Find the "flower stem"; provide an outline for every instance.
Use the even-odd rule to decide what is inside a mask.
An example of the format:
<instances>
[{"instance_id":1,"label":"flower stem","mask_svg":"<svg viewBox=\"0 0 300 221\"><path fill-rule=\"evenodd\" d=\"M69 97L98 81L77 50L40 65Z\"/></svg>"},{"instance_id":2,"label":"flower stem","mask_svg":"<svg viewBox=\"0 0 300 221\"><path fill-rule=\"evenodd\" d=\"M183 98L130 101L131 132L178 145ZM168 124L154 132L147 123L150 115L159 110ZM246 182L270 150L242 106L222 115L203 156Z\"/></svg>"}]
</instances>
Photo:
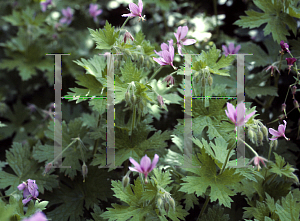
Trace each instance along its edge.
<instances>
[{"instance_id":1,"label":"flower stem","mask_svg":"<svg viewBox=\"0 0 300 221\"><path fill-rule=\"evenodd\" d=\"M93 156L95 159L95 155L97 151L98 142L100 138L98 138L98 139L94 141L93 154ZM99 114L98 122L97 127L97 129L100 125L101 115Z\"/></svg>"},{"instance_id":2,"label":"flower stem","mask_svg":"<svg viewBox=\"0 0 300 221\"><path fill-rule=\"evenodd\" d=\"M133 108L132 123L131 134L131 138L130 138L132 142L132 140L134 127L135 125L136 111L136 107L134 103Z\"/></svg>"},{"instance_id":3,"label":"flower stem","mask_svg":"<svg viewBox=\"0 0 300 221\"><path fill-rule=\"evenodd\" d=\"M239 140L241 140L253 153L257 156L259 156L255 150L248 144L246 142L239 138Z\"/></svg>"},{"instance_id":4,"label":"flower stem","mask_svg":"<svg viewBox=\"0 0 300 221\"><path fill-rule=\"evenodd\" d=\"M148 81L147 83L151 81L158 73L159 71L160 73L160 71L163 67L164 66L160 66L160 67L151 77Z\"/></svg>"},{"instance_id":5,"label":"flower stem","mask_svg":"<svg viewBox=\"0 0 300 221\"><path fill-rule=\"evenodd\" d=\"M210 199L210 196L207 196L206 200L203 206L197 219L197 221L200 221L200 219L204 212L207 206Z\"/></svg>"},{"instance_id":6,"label":"flower stem","mask_svg":"<svg viewBox=\"0 0 300 221\"><path fill-rule=\"evenodd\" d=\"M73 138L73 140L60 154L52 161L49 163L54 163L57 159L59 157L71 146L80 138Z\"/></svg>"},{"instance_id":7,"label":"flower stem","mask_svg":"<svg viewBox=\"0 0 300 221\"><path fill-rule=\"evenodd\" d=\"M272 146L270 146L268 156L268 160L269 162L270 158Z\"/></svg>"},{"instance_id":8,"label":"flower stem","mask_svg":"<svg viewBox=\"0 0 300 221\"><path fill-rule=\"evenodd\" d=\"M126 24L130 18L131 17L127 17L127 18L123 24L120 29L124 29L123 28Z\"/></svg>"},{"instance_id":9,"label":"flower stem","mask_svg":"<svg viewBox=\"0 0 300 221\"><path fill-rule=\"evenodd\" d=\"M227 154L226 159L223 165L222 166L221 170L219 174L219 175L223 173L225 169L226 165L228 161L229 156L231 151L234 149L235 145L232 145L232 146L229 150Z\"/></svg>"}]
</instances>

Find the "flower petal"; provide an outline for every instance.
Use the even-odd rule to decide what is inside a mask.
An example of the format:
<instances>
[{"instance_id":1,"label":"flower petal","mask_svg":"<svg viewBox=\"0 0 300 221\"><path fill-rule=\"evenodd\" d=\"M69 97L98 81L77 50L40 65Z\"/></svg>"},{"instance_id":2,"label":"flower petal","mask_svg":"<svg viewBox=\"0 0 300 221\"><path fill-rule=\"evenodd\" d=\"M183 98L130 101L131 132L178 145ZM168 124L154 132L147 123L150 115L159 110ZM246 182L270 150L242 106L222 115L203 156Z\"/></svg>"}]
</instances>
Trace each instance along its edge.
<instances>
[{"instance_id":1,"label":"flower petal","mask_svg":"<svg viewBox=\"0 0 300 221\"><path fill-rule=\"evenodd\" d=\"M149 172L153 170L155 167L159 159L159 156L156 154L155 154L151 165L149 169Z\"/></svg>"},{"instance_id":2,"label":"flower petal","mask_svg":"<svg viewBox=\"0 0 300 221\"><path fill-rule=\"evenodd\" d=\"M142 158L140 164L141 170L144 172L148 172L148 170L151 166L151 159L146 155L143 157Z\"/></svg>"},{"instance_id":3,"label":"flower petal","mask_svg":"<svg viewBox=\"0 0 300 221\"><path fill-rule=\"evenodd\" d=\"M130 157L129 159L131 163L135 166L135 167L140 173L142 171L140 166L134 159Z\"/></svg>"},{"instance_id":4,"label":"flower petal","mask_svg":"<svg viewBox=\"0 0 300 221\"><path fill-rule=\"evenodd\" d=\"M236 123L235 114L236 111L234 107L231 103L228 102L227 105L227 110L225 110L225 112L229 119L234 123ZM227 111L228 109L228 113Z\"/></svg>"},{"instance_id":5,"label":"flower petal","mask_svg":"<svg viewBox=\"0 0 300 221\"><path fill-rule=\"evenodd\" d=\"M133 3L129 3L129 8L132 14L135 14L137 17L139 14L139 9L137 5Z\"/></svg>"},{"instance_id":6,"label":"flower petal","mask_svg":"<svg viewBox=\"0 0 300 221\"><path fill-rule=\"evenodd\" d=\"M280 135L281 134L277 131L271 128L269 128L269 133L276 137L279 137ZM271 137L270 141L272 139Z\"/></svg>"},{"instance_id":7,"label":"flower petal","mask_svg":"<svg viewBox=\"0 0 300 221\"><path fill-rule=\"evenodd\" d=\"M196 40L192 39L185 39L182 41L183 45L190 45L196 43Z\"/></svg>"},{"instance_id":8,"label":"flower petal","mask_svg":"<svg viewBox=\"0 0 300 221\"><path fill-rule=\"evenodd\" d=\"M241 45L237 45L237 46L234 50L233 54L234 54L238 53L239 49L240 51Z\"/></svg>"},{"instance_id":9,"label":"flower petal","mask_svg":"<svg viewBox=\"0 0 300 221\"><path fill-rule=\"evenodd\" d=\"M187 34L188 30L188 27L187 26L183 26L181 30L180 39L180 40L184 38Z\"/></svg>"},{"instance_id":10,"label":"flower petal","mask_svg":"<svg viewBox=\"0 0 300 221\"><path fill-rule=\"evenodd\" d=\"M245 121L245 104L242 102L238 104L236 108L236 118L237 126L240 126L244 125Z\"/></svg>"},{"instance_id":11,"label":"flower petal","mask_svg":"<svg viewBox=\"0 0 300 221\"><path fill-rule=\"evenodd\" d=\"M143 5L142 0L139 0L139 4L138 2L139 6L139 13L142 13L143 7Z\"/></svg>"}]
</instances>

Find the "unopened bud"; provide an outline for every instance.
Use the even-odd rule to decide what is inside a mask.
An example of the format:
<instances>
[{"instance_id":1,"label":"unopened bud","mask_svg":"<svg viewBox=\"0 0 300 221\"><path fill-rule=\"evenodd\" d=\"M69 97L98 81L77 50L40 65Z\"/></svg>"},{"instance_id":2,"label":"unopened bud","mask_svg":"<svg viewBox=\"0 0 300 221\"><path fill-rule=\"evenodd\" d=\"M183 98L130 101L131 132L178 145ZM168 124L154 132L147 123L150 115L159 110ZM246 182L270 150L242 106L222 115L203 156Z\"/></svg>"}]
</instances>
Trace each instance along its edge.
<instances>
[{"instance_id":1,"label":"unopened bud","mask_svg":"<svg viewBox=\"0 0 300 221\"><path fill-rule=\"evenodd\" d=\"M140 57L140 62L143 63L144 61L144 56L142 54Z\"/></svg>"},{"instance_id":2,"label":"unopened bud","mask_svg":"<svg viewBox=\"0 0 300 221\"><path fill-rule=\"evenodd\" d=\"M282 105L282 110L285 114L286 108L286 104L284 102Z\"/></svg>"},{"instance_id":3,"label":"unopened bud","mask_svg":"<svg viewBox=\"0 0 300 221\"><path fill-rule=\"evenodd\" d=\"M129 91L126 91L125 94L125 100L128 105L130 101L130 95Z\"/></svg>"},{"instance_id":4,"label":"unopened bud","mask_svg":"<svg viewBox=\"0 0 300 221\"><path fill-rule=\"evenodd\" d=\"M164 104L163 99L161 95L158 95L157 97L159 104L160 102L160 104L162 108Z\"/></svg>"},{"instance_id":5,"label":"unopened bud","mask_svg":"<svg viewBox=\"0 0 300 221\"><path fill-rule=\"evenodd\" d=\"M124 51L127 55L131 56L133 54L129 51L131 50L125 49Z\"/></svg>"},{"instance_id":6,"label":"unopened bud","mask_svg":"<svg viewBox=\"0 0 300 221\"><path fill-rule=\"evenodd\" d=\"M163 200L161 196L160 195L157 199L157 208L161 208L162 204L163 204Z\"/></svg>"},{"instance_id":7,"label":"unopened bud","mask_svg":"<svg viewBox=\"0 0 300 221\"><path fill-rule=\"evenodd\" d=\"M87 175L88 171L88 169L85 163L82 165L82 172L83 178L83 182L85 182L85 179Z\"/></svg>"},{"instance_id":8,"label":"unopened bud","mask_svg":"<svg viewBox=\"0 0 300 221\"><path fill-rule=\"evenodd\" d=\"M295 95L297 90L297 86L294 85L291 89L292 95L293 95L293 99L294 99L294 95Z\"/></svg>"},{"instance_id":9,"label":"unopened bud","mask_svg":"<svg viewBox=\"0 0 300 221\"><path fill-rule=\"evenodd\" d=\"M263 137L263 133L260 129L257 135L258 142L261 146L262 145Z\"/></svg>"},{"instance_id":10,"label":"unopened bud","mask_svg":"<svg viewBox=\"0 0 300 221\"><path fill-rule=\"evenodd\" d=\"M261 129L263 133L267 140L268 140L268 130L266 126L262 126Z\"/></svg>"},{"instance_id":11,"label":"unopened bud","mask_svg":"<svg viewBox=\"0 0 300 221\"><path fill-rule=\"evenodd\" d=\"M196 72L193 74L193 78L196 82L197 83L198 83L201 77L200 72Z\"/></svg>"},{"instance_id":12,"label":"unopened bud","mask_svg":"<svg viewBox=\"0 0 300 221\"><path fill-rule=\"evenodd\" d=\"M205 87L206 83L206 78L203 76L201 80L202 87Z\"/></svg>"},{"instance_id":13,"label":"unopened bud","mask_svg":"<svg viewBox=\"0 0 300 221\"><path fill-rule=\"evenodd\" d=\"M132 104L135 105L136 101L136 99L137 99L135 95L133 94L131 97Z\"/></svg>"},{"instance_id":14,"label":"unopened bud","mask_svg":"<svg viewBox=\"0 0 300 221\"><path fill-rule=\"evenodd\" d=\"M250 128L249 127L248 132L247 134L249 139L251 140L253 140L254 136L254 131ZM254 141L252 141L252 142L253 142Z\"/></svg>"},{"instance_id":15,"label":"unopened bud","mask_svg":"<svg viewBox=\"0 0 300 221\"><path fill-rule=\"evenodd\" d=\"M122 185L124 188L127 187L130 182L130 179L128 175L127 175L123 177L122 181Z\"/></svg>"},{"instance_id":16,"label":"unopened bud","mask_svg":"<svg viewBox=\"0 0 300 221\"><path fill-rule=\"evenodd\" d=\"M299 109L297 108L299 108L299 104L297 100L295 98L293 102L295 108Z\"/></svg>"},{"instance_id":17,"label":"unopened bud","mask_svg":"<svg viewBox=\"0 0 300 221\"><path fill-rule=\"evenodd\" d=\"M283 114L282 114L278 117L280 119L278 120L282 120L285 119L285 115Z\"/></svg>"},{"instance_id":18,"label":"unopened bud","mask_svg":"<svg viewBox=\"0 0 300 221\"><path fill-rule=\"evenodd\" d=\"M51 169L53 165L52 163L48 163L45 168L44 175L45 176Z\"/></svg>"},{"instance_id":19,"label":"unopened bud","mask_svg":"<svg viewBox=\"0 0 300 221\"><path fill-rule=\"evenodd\" d=\"M150 63L148 59L146 62L147 69L148 68L150 68Z\"/></svg>"},{"instance_id":20,"label":"unopened bud","mask_svg":"<svg viewBox=\"0 0 300 221\"><path fill-rule=\"evenodd\" d=\"M172 208L173 208L173 209L175 213L175 202L173 198L171 196L169 199L169 203Z\"/></svg>"},{"instance_id":21,"label":"unopened bud","mask_svg":"<svg viewBox=\"0 0 300 221\"><path fill-rule=\"evenodd\" d=\"M212 86L213 82L213 79L210 74L208 77L208 82L209 86Z\"/></svg>"},{"instance_id":22,"label":"unopened bud","mask_svg":"<svg viewBox=\"0 0 300 221\"><path fill-rule=\"evenodd\" d=\"M169 204L170 203L166 202L165 201L164 206L166 213L168 213L169 209Z\"/></svg>"}]
</instances>

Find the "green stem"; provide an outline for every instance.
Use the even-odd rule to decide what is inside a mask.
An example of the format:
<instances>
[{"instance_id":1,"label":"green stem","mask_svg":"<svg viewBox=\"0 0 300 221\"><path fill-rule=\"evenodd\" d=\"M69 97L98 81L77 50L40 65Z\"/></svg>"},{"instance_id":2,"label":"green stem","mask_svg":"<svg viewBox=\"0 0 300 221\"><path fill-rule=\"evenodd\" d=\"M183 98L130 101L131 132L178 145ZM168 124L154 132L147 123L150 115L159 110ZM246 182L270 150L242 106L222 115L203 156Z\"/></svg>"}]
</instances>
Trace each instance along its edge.
<instances>
[{"instance_id":1,"label":"green stem","mask_svg":"<svg viewBox=\"0 0 300 221\"><path fill-rule=\"evenodd\" d=\"M232 146L229 150L227 154L226 159L223 165L219 174L219 175L223 173L226 167L226 165L228 161L230 154L230 153L232 150L233 148L234 150L235 145L232 145Z\"/></svg>"},{"instance_id":2,"label":"green stem","mask_svg":"<svg viewBox=\"0 0 300 221\"><path fill-rule=\"evenodd\" d=\"M217 0L213 0L214 13L216 21L216 30L217 38L219 35L219 30L218 19L217 4Z\"/></svg>"},{"instance_id":3,"label":"green stem","mask_svg":"<svg viewBox=\"0 0 300 221\"><path fill-rule=\"evenodd\" d=\"M130 138L132 142L132 140L134 127L135 125L136 110L136 107L134 103L133 108L132 123L131 134L131 138Z\"/></svg>"},{"instance_id":4,"label":"green stem","mask_svg":"<svg viewBox=\"0 0 300 221\"><path fill-rule=\"evenodd\" d=\"M160 67L151 77L148 81L147 83L151 81L158 73L159 71L160 73L160 71L163 67L164 66L160 66Z\"/></svg>"},{"instance_id":5,"label":"green stem","mask_svg":"<svg viewBox=\"0 0 300 221\"><path fill-rule=\"evenodd\" d=\"M272 146L270 146L268 156L268 160L269 162L270 158Z\"/></svg>"},{"instance_id":6,"label":"green stem","mask_svg":"<svg viewBox=\"0 0 300 221\"><path fill-rule=\"evenodd\" d=\"M124 29L123 28L126 24L130 18L131 17L127 17L127 18L123 24L120 29Z\"/></svg>"},{"instance_id":7,"label":"green stem","mask_svg":"<svg viewBox=\"0 0 300 221\"><path fill-rule=\"evenodd\" d=\"M54 160L49 163L52 163L53 164L57 159L59 157L71 146L78 140L78 138L74 138L72 142L57 156Z\"/></svg>"},{"instance_id":8,"label":"green stem","mask_svg":"<svg viewBox=\"0 0 300 221\"><path fill-rule=\"evenodd\" d=\"M200 219L204 212L209 202L210 198L210 197L209 195L206 199L206 200L203 206L197 219L197 221L200 221Z\"/></svg>"},{"instance_id":9,"label":"green stem","mask_svg":"<svg viewBox=\"0 0 300 221\"><path fill-rule=\"evenodd\" d=\"M3 198L8 197L15 193L16 191L17 193L17 190L15 191L10 194L9 195L0 197L0 199ZM2 195L2 194L1 193L1 195Z\"/></svg>"},{"instance_id":10,"label":"green stem","mask_svg":"<svg viewBox=\"0 0 300 221\"><path fill-rule=\"evenodd\" d=\"M239 138L239 140L241 140L253 153L257 156L259 156L255 150L248 144L246 142Z\"/></svg>"},{"instance_id":11,"label":"green stem","mask_svg":"<svg viewBox=\"0 0 300 221\"><path fill-rule=\"evenodd\" d=\"M93 154L94 159L95 157L95 155L97 151L98 142L100 138L98 138L98 139L94 141ZM100 125L101 117L100 113L99 115L97 127L97 129Z\"/></svg>"}]
</instances>

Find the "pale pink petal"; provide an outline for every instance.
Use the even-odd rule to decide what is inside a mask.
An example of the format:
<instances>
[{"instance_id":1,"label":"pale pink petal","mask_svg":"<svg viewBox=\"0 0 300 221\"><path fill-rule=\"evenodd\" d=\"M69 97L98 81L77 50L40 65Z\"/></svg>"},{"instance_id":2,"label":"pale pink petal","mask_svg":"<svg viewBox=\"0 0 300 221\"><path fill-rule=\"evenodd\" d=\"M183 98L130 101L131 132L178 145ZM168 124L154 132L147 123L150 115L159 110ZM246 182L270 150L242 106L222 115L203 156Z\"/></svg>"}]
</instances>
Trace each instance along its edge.
<instances>
[{"instance_id":1,"label":"pale pink petal","mask_svg":"<svg viewBox=\"0 0 300 221\"><path fill-rule=\"evenodd\" d=\"M246 115L245 120L244 118L245 122L245 123L257 112L255 111L251 112L250 114Z\"/></svg>"},{"instance_id":2,"label":"pale pink petal","mask_svg":"<svg viewBox=\"0 0 300 221\"><path fill-rule=\"evenodd\" d=\"M240 51L241 45L236 45L238 46L234 49L233 54L234 54L238 53L239 49Z\"/></svg>"},{"instance_id":3,"label":"pale pink petal","mask_svg":"<svg viewBox=\"0 0 300 221\"><path fill-rule=\"evenodd\" d=\"M228 50L230 54L233 54L234 50L234 43L230 43L228 47Z\"/></svg>"},{"instance_id":4,"label":"pale pink petal","mask_svg":"<svg viewBox=\"0 0 300 221\"><path fill-rule=\"evenodd\" d=\"M153 57L153 60L157 62L158 63L163 66L168 65L168 63L167 63L161 58L157 58Z\"/></svg>"},{"instance_id":5,"label":"pale pink petal","mask_svg":"<svg viewBox=\"0 0 300 221\"><path fill-rule=\"evenodd\" d=\"M139 13L141 13L143 9L143 4L141 0L139 0L139 4L138 2L139 6Z\"/></svg>"},{"instance_id":6,"label":"pale pink petal","mask_svg":"<svg viewBox=\"0 0 300 221\"><path fill-rule=\"evenodd\" d=\"M170 57L170 53L168 51L164 50L163 52L162 50L162 56L164 60L165 60L167 64L170 64L172 61Z\"/></svg>"},{"instance_id":7,"label":"pale pink petal","mask_svg":"<svg viewBox=\"0 0 300 221\"><path fill-rule=\"evenodd\" d=\"M136 15L137 17L139 14L139 9L137 5L133 3L129 3L129 8L131 12L132 13Z\"/></svg>"},{"instance_id":8,"label":"pale pink petal","mask_svg":"<svg viewBox=\"0 0 300 221\"><path fill-rule=\"evenodd\" d=\"M169 51L169 47L166 43L162 43L161 46L162 51L165 50Z\"/></svg>"},{"instance_id":9,"label":"pale pink petal","mask_svg":"<svg viewBox=\"0 0 300 221\"><path fill-rule=\"evenodd\" d=\"M230 120L234 123L236 123L235 115L236 111L234 107L231 103L228 102L227 105L227 110L225 110L226 114ZM228 113L227 111L228 109Z\"/></svg>"},{"instance_id":10,"label":"pale pink petal","mask_svg":"<svg viewBox=\"0 0 300 221\"><path fill-rule=\"evenodd\" d=\"M185 39L183 40L182 41L183 45L190 45L196 43L196 40L192 39Z\"/></svg>"},{"instance_id":11,"label":"pale pink petal","mask_svg":"<svg viewBox=\"0 0 300 221\"><path fill-rule=\"evenodd\" d=\"M223 49L225 55L227 56L229 53L228 48L224 45L222 45L222 49Z\"/></svg>"},{"instance_id":12,"label":"pale pink petal","mask_svg":"<svg viewBox=\"0 0 300 221\"><path fill-rule=\"evenodd\" d=\"M236 118L237 126L240 126L244 125L245 119L245 104L242 102L238 104L236 108Z\"/></svg>"},{"instance_id":13,"label":"pale pink petal","mask_svg":"<svg viewBox=\"0 0 300 221\"><path fill-rule=\"evenodd\" d=\"M188 27L187 26L183 26L181 30L180 39L180 40L185 38L185 36L186 36L188 31Z\"/></svg>"},{"instance_id":14,"label":"pale pink petal","mask_svg":"<svg viewBox=\"0 0 300 221\"><path fill-rule=\"evenodd\" d=\"M174 59L174 48L171 44L169 47L169 54L171 61L172 63Z\"/></svg>"},{"instance_id":15,"label":"pale pink petal","mask_svg":"<svg viewBox=\"0 0 300 221\"><path fill-rule=\"evenodd\" d=\"M181 40L181 31L182 27L180 26L179 25L177 32L177 42Z\"/></svg>"},{"instance_id":16,"label":"pale pink petal","mask_svg":"<svg viewBox=\"0 0 300 221\"><path fill-rule=\"evenodd\" d=\"M124 17L136 17L137 15L130 13L128 14L124 14L120 16Z\"/></svg>"},{"instance_id":17,"label":"pale pink petal","mask_svg":"<svg viewBox=\"0 0 300 221\"><path fill-rule=\"evenodd\" d=\"M151 159L146 155L143 157L142 158L140 164L140 166L143 172L148 172L148 170L151 166Z\"/></svg>"},{"instance_id":18,"label":"pale pink petal","mask_svg":"<svg viewBox=\"0 0 300 221\"><path fill-rule=\"evenodd\" d=\"M156 153L155 155L152 162L150 169L149 167L149 172L153 170L155 167L159 159L159 157Z\"/></svg>"},{"instance_id":19,"label":"pale pink petal","mask_svg":"<svg viewBox=\"0 0 300 221\"><path fill-rule=\"evenodd\" d=\"M269 133L276 137L279 137L280 135L281 134L277 131L271 128L269 128Z\"/></svg>"},{"instance_id":20,"label":"pale pink petal","mask_svg":"<svg viewBox=\"0 0 300 221\"><path fill-rule=\"evenodd\" d=\"M141 171L141 167L140 166L134 159L130 157L129 159L130 161L135 167L138 171Z\"/></svg>"},{"instance_id":21,"label":"pale pink petal","mask_svg":"<svg viewBox=\"0 0 300 221\"><path fill-rule=\"evenodd\" d=\"M178 51L179 55L183 56L182 53L182 48L180 44L178 44L177 48L178 46Z\"/></svg>"}]
</instances>

